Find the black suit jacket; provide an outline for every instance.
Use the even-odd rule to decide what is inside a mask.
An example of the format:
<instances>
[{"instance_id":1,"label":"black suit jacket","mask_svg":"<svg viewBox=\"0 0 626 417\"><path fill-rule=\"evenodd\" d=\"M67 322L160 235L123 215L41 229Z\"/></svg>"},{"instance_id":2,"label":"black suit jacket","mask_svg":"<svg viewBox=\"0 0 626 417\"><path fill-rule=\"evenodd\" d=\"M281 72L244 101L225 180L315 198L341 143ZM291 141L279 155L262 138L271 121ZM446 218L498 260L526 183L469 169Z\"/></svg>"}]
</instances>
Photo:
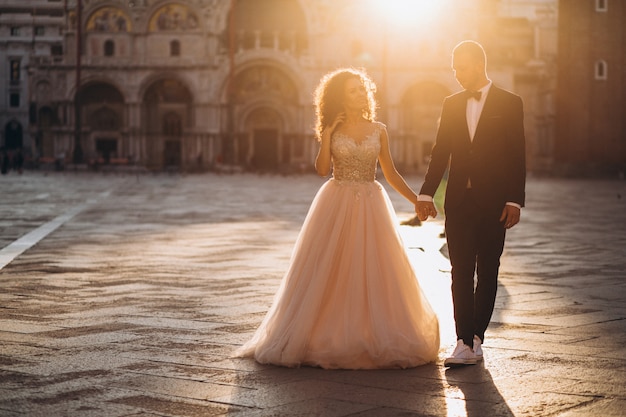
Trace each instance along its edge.
<instances>
[{"instance_id":1,"label":"black suit jacket","mask_svg":"<svg viewBox=\"0 0 626 417\"><path fill-rule=\"evenodd\" d=\"M466 117L467 98L463 91L446 98L443 104L439 127L428 170L420 194L433 196L449 164L449 173L445 201L445 211L450 210L461 201L470 179L473 192L481 206L499 216L506 202L513 202L523 206L525 202L525 140L523 122L523 104L519 96L492 85L489 90L476 130L473 141L470 140Z\"/></svg>"}]
</instances>

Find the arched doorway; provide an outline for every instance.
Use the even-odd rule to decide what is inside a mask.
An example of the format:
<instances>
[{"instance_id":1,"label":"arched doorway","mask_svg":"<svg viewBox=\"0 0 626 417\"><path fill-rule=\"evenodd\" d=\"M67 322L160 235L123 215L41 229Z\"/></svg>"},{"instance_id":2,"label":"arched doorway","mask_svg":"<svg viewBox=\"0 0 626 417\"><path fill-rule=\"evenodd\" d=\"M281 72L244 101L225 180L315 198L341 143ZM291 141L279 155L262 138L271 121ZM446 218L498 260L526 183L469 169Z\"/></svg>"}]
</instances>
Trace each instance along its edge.
<instances>
[{"instance_id":1,"label":"arched doorway","mask_svg":"<svg viewBox=\"0 0 626 417\"><path fill-rule=\"evenodd\" d=\"M161 167L180 168L184 161L185 137L189 128L193 125L192 114L193 99L190 90L179 80L169 78L156 81L149 86L144 96L142 107L142 125L146 131L148 165L155 167Z\"/></svg>"},{"instance_id":2,"label":"arched doorway","mask_svg":"<svg viewBox=\"0 0 626 417\"><path fill-rule=\"evenodd\" d=\"M262 172L273 171L277 170L281 162L281 157L280 150L282 142L282 121L277 111L266 107L260 107L250 113L245 123L246 130L250 139L247 146L242 146L240 150L240 154L248 148L247 153L249 156L249 164L252 169Z\"/></svg>"},{"instance_id":3,"label":"arched doorway","mask_svg":"<svg viewBox=\"0 0 626 417\"><path fill-rule=\"evenodd\" d=\"M297 125L296 120L299 110L297 88L291 77L281 70L270 65L265 64L251 67L246 69L237 75L234 81L235 88L233 93L234 111L235 117L240 118L234 121L236 134L232 145L235 155L235 163L249 166L252 170L277 171L284 165L290 163L292 142L286 139L295 136L293 130ZM223 136L228 137L227 132Z\"/></svg>"},{"instance_id":4,"label":"arched doorway","mask_svg":"<svg viewBox=\"0 0 626 417\"><path fill-rule=\"evenodd\" d=\"M83 132L87 132L88 140L83 144L89 161L93 162L97 161L108 163L111 158L125 157L126 153L123 144L123 138L121 134L124 124L124 98L122 94L116 87L104 82L96 82L85 85L80 92L79 101L81 105L81 112Z\"/></svg>"},{"instance_id":5,"label":"arched doorway","mask_svg":"<svg viewBox=\"0 0 626 417\"><path fill-rule=\"evenodd\" d=\"M23 129L21 124L16 120L12 120L5 125L5 129L4 136L5 139L4 143L4 147L7 151L11 151L23 148Z\"/></svg>"},{"instance_id":6,"label":"arched doorway","mask_svg":"<svg viewBox=\"0 0 626 417\"><path fill-rule=\"evenodd\" d=\"M102 107L95 109L90 115L89 125L98 134L94 137L95 149L99 159L106 164L110 163L111 159L119 156L120 148L116 134L119 130L121 126L119 116L114 110L107 106L103 105Z\"/></svg>"}]
</instances>

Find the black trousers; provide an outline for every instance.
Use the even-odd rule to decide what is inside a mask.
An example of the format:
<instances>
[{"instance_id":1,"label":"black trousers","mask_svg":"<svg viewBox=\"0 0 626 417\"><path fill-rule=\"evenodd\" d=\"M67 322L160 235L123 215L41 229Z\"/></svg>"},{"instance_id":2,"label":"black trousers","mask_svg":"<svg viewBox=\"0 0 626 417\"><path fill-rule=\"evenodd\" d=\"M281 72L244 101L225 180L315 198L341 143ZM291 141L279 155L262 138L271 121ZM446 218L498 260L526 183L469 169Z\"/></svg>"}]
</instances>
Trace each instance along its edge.
<instances>
[{"instance_id":1,"label":"black trousers","mask_svg":"<svg viewBox=\"0 0 626 417\"><path fill-rule=\"evenodd\" d=\"M477 335L482 341L493 312L497 290L497 278L504 245L506 230L499 220L501 212L488 212L479 206L471 190L468 189L461 203L455 207L447 208L445 225L448 248L452 269L452 294L457 338L462 339L467 346L473 347L473 336Z\"/></svg>"}]
</instances>

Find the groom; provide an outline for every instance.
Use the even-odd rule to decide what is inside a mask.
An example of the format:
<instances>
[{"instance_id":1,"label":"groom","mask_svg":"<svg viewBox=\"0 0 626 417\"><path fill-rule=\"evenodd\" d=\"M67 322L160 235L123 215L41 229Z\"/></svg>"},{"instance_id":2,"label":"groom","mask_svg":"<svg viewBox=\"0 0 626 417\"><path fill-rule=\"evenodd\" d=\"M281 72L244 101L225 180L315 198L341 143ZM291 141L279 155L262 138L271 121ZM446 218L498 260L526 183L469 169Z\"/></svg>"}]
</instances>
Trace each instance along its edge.
<instances>
[{"instance_id":1,"label":"groom","mask_svg":"<svg viewBox=\"0 0 626 417\"><path fill-rule=\"evenodd\" d=\"M465 90L447 97L444 101L435 145L416 208L418 216L422 221L437 214L432 198L449 164L449 171L445 202L445 227L452 272L452 292L457 341L453 354L443 362L445 366L453 366L475 364L483 358L482 345L495 303L498 271L503 250L506 231L518 223L525 198L525 141L523 123L523 105L520 97L493 85L486 72L486 55L481 45L473 41L463 41L454 48L452 56L452 67L456 80Z\"/></svg>"}]
</instances>

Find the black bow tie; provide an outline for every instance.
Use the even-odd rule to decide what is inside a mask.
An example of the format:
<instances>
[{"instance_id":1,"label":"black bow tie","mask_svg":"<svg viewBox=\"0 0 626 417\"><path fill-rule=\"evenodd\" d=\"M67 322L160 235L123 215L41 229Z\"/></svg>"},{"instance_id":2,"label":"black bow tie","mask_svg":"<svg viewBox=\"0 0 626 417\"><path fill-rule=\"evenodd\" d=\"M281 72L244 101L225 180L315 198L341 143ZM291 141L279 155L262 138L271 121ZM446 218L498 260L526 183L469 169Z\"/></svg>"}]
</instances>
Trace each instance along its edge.
<instances>
[{"instance_id":1,"label":"black bow tie","mask_svg":"<svg viewBox=\"0 0 626 417\"><path fill-rule=\"evenodd\" d=\"M473 98L479 101L481 97L481 91L474 91L466 90L465 92L467 99Z\"/></svg>"}]
</instances>

